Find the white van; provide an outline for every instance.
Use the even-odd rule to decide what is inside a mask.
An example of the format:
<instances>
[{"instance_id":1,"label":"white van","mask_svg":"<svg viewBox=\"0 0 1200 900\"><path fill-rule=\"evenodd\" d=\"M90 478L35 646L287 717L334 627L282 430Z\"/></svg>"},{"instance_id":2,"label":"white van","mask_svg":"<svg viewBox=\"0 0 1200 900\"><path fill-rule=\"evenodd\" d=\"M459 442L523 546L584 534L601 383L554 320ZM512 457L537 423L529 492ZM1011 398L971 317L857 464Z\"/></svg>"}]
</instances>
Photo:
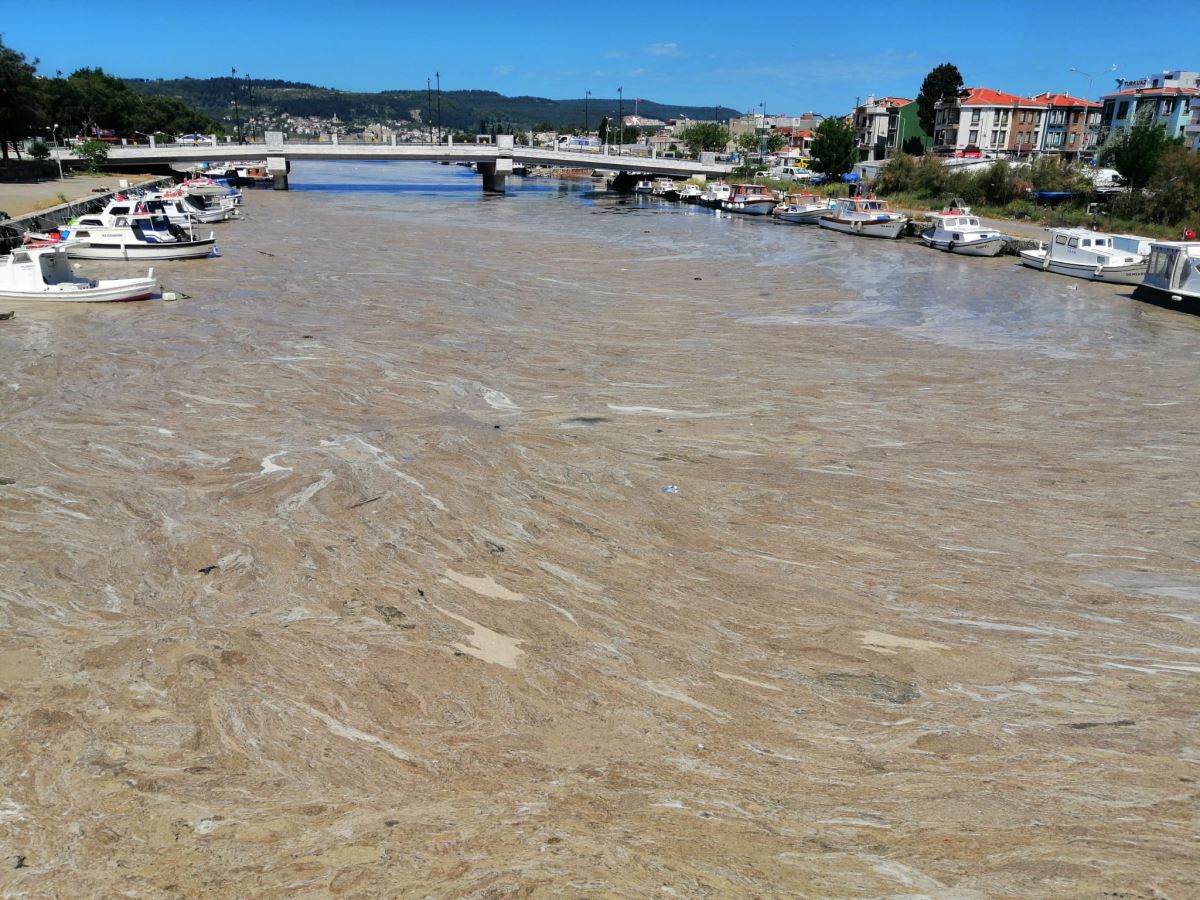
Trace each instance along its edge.
<instances>
[{"instance_id":1,"label":"white van","mask_svg":"<svg viewBox=\"0 0 1200 900\"><path fill-rule=\"evenodd\" d=\"M809 170L801 167L783 166L779 176L782 180L799 182L806 181L810 181L813 177L813 173Z\"/></svg>"}]
</instances>

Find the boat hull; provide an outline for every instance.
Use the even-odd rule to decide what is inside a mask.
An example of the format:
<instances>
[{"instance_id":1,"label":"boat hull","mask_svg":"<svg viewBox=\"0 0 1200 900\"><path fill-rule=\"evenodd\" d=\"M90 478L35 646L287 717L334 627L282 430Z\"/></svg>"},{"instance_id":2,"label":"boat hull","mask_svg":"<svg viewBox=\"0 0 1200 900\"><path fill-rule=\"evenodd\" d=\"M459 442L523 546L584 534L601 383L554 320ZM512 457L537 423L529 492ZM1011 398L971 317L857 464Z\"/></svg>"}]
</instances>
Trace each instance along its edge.
<instances>
[{"instance_id":1,"label":"boat hull","mask_svg":"<svg viewBox=\"0 0 1200 900\"><path fill-rule=\"evenodd\" d=\"M816 209L807 211L791 211L775 212L775 216L781 221L796 224L817 224L823 215L828 214L828 207L821 207Z\"/></svg>"},{"instance_id":2,"label":"boat hull","mask_svg":"<svg viewBox=\"0 0 1200 900\"><path fill-rule=\"evenodd\" d=\"M894 239L898 238L908 220L902 217L891 219L870 220L846 219L827 215L821 217L818 222L820 227L861 236Z\"/></svg>"},{"instance_id":3,"label":"boat hull","mask_svg":"<svg viewBox=\"0 0 1200 900\"><path fill-rule=\"evenodd\" d=\"M1128 265L1099 267L1080 263L1071 263L1050 259L1047 264L1044 251L1020 251L1022 264L1028 267L1061 275L1114 284L1140 285L1147 271L1148 264L1145 260Z\"/></svg>"},{"instance_id":4,"label":"boat hull","mask_svg":"<svg viewBox=\"0 0 1200 900\"><path fill-rule=\"evenodd\" d=\"M158 288L157 282L152 279L123 279L110 281L100 281L95 288L80 287L76 289L48 287L41 291L24 291L0 288L0 301L73 302L120 302L150 299Z\"/></svg>"},{"instance_id":5,"label":"boat hull","mask_svg":"<svg viewBox=\"0 0 1200 900\"><path fill-rule=\"evenodd\" d=\"M215 238L211 238L179 244L136 244L92 243L70 248L67 254L74 259L103 260L154 260L195 259L209 256L215 248Z\"/></svg>"},{"instance_id":6,"label":"boat hull","mask_svg":"<svg viewBox=\"0 0 1200 900\"><path fill-rule=\"evenodd\" d=\"M1007 240L1002 237L995 237L972 241L958 242L951 240L942 240L923 233L920 238L928 246L932 248L961 255L983 257L993 257L1001 253L1007 244Z\"/></svg>"},{"instance_id":7,"label":"boat hull","mask_svg":"<svg viewBox=\"0 0 1200 900\"><path fill-rule=\"evenodd\" d=\"M723 209L732 212L748 215L768 215L778 204L778 200L770 199L743 201L725 201L721 204Z\"/></svg>"},{"instance_id":8,"label":"boat hull","mask_svg":"<svg viewBox=\"0 0 1200 900\"><path fill-rule=\"evenodd\" d=\"M1183 291L1167 289L1139 283L1134 289L1132 295L1136 300L1175 310L1179 310L1195 314L1200 314L1200 294Z\"/></svg>"}]
</instances>

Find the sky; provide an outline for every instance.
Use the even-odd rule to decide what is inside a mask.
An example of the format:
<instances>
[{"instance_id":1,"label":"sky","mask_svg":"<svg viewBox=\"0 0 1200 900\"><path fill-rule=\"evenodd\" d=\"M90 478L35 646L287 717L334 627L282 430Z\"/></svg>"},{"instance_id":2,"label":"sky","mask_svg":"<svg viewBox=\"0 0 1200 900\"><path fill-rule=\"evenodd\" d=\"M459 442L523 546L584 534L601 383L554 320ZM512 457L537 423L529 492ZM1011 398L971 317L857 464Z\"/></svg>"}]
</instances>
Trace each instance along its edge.
<instances>
[{"instance_id":1,"label":"sky","mask_svg":"<svg viewBox=\"0 0 1200 900\"><path fill-rule=\"evenodd\" d=\"M866 95L915 97L923 77L935 64L954 62L967 84L1027 95L1049 90L1094 98L1115 88L1114 77L1139 78L1167 69L1200 70L1200 16L1163 7L1160 18L1140 20L1133 3L1102 0L1074 3L1021 0L992 4L848 3L844 14L823 5L716 2L517 2L335 2L259 0L241 5L109 0L102 4L70 4L69 14L48 16L46 5L0 0L0 31L6 45L40 61L39 72L49 75L91 65L124 77L212 77L231 73L302 81L345 90L417 89L440 71L443 90L476 89L560 99L595 97L645 98L668 104L729 107L778 115L845 112ZM127 32L145 22L145 40Z\"/></svg>"}]
</instances>

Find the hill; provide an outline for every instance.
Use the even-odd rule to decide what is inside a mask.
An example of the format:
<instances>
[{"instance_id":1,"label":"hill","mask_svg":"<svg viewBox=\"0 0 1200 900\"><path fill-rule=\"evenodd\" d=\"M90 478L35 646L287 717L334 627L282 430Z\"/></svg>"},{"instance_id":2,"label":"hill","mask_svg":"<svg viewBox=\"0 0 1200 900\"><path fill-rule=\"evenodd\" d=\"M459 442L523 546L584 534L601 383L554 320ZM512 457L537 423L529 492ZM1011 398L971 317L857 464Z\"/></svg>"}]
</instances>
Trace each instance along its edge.
<instances>
[{"instance_id":1,"label":"hill","mask_svg":"<svg viewBox=\"0 0 1200 900\"><path fill-rule=\"evenodd\" d=\"M283 115L329 119L334 116L352 126L380 122L426 122L427 92L423 89L395 89L375 93L342 91L305 83L268 79L247 80L226 77L205 79L124 79L133 90L148 96L170 96L216 120L230 124L233 120L233 100L236 93L241 114L272 118ZM489 128L494 124L523 131L543 124L561 130L584 125L584 99L555 100L528 96L508 97L493 91L470 90L441 92L442 120L445 128L470 132ZM740 113L728 107L701 107L661 103L642 99L636 103L639 115L660 119L674 118L713 119L714 110L722 122ZM591 97L588 102L589 124L594 130L602 116L617 113L619 99ZM624 98L625 114L634 113L634 98ZM435 92L432 104L436 118L437 96Z\"/></svg>"}]
</instances>

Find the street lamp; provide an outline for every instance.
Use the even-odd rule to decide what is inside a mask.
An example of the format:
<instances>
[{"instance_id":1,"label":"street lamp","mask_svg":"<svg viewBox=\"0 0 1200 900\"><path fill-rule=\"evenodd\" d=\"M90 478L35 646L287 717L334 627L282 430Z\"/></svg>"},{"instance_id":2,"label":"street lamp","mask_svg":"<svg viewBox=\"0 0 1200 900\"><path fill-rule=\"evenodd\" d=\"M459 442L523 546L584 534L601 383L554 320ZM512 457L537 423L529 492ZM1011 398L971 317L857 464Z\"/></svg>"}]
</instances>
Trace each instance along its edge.
<instances>
[{"instance_id":1,"label":"street lamp","mask_svg":"<svg viewBox=\"0 0 1200 900\"><path fill-rule=\"evenodd\" d=\"M618 87L619 100L618 123L619 130L618 133L618 155L620 155L624 139L623 104L623 87Z\"/></svg>"},{"instance_id":2,"label":"street lamp","mask_svg":"<svg viewBox=\"0 0 1200 900\"><path fill-rule=\"evenodd\" d=\"M588 103L590 96L590 90L585 92L584 115L585 123L585 138L590 134L588 123Z\"/></svg>"},{"instance_id":3,"label":"street lamp","mask_svg":"<svg viewBox=\"0 0 1200 900\"><path fill-rule=\"evenodd\" d=\"M438 142L444 141L441 100L440 77L440 72L435 72L437 92L437 118Z\"/></svg>"},{"instance_id":4,"label":"street lamp","mask_svg":"<svg viewBox=\"0 0 1200 900\"><path fill-rule=\"evenodd\" d=\"M1089 85L1088 88L1088 99L1090 100L1092 89L1092 85L1094 76L1076 67L1070 67L1069 71L1079 74L1088 78ZM1108 72L1116 71L1118 67L1117 64L1113 64L1105 71Z\"/></svg>"},{"instance_id":5,"label":"street lamp","mask_svg":"<svg viewBox=\"0 0 1200 900\"><path fill-rule=\"evenodd\" d=\"M63 173L60 156L58 152L58 144L56 134L57 129L59 126L56 122L52 127L52 142L55 148L55 157L58 168L59 176L59 180L61 181L65 180Z\"/></svg>"},{"instance_id":6,"label":"street lamp","mask_svg":"<svg viewBox=\"0 0 1200 900\"><path fill-rule=\"evenodd\" d=\"M233 101L235 108L235 123L238 142L240 144L244 143L243 137L238 98L238 92L239 82L237 81L236 68L231 68L232 90Z\"/></svg>"}]
</instances>

